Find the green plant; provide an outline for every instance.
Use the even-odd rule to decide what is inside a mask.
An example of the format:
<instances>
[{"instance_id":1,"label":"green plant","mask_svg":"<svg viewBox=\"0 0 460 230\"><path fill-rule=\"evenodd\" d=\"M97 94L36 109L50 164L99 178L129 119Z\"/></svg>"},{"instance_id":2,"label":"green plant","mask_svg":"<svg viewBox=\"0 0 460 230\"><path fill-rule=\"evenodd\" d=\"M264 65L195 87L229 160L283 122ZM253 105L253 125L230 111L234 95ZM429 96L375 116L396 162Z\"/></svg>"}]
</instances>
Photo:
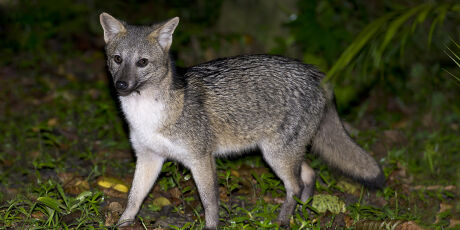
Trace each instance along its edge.
<instances>
[{"instance_id":1,"label":"green plant","mask_svg":"<svg viewBox=\"0 0 460 230\"><path fill-rule=\"evenodd\" d=\"M456 48L456 50L453 50L446 46L447 50L448 51L444 51L449 58L460 68L460 58L458 53L460 52L460 45L456 42L453 39L452 42L455 46L454 49ZM447 73L458 81L460 81L460 78L456 76L448 71L444 69Z\"/></svg>"},{"instance_id":2,"label":"green plant","mask_svg":"<svg viewBox=\"0 0 460 230\"><path fill-rule=\"evenodd\" d=\"M358 62L353 62L358 56L365 46L369 47L367 53L367 58L360 60L364 62L359 64L362 66L371 66L375 69L381 68L384 53L388 51L388 48L394 48L387 45L398 36L403 38L399 41L401 53L403 53L408 37L413 34L416 28L431 17L434 18L431 24L428 35L428 44L431 44L434 31L437 25L443 23L447 14L451 11L455 13L460 11L460 4L444 3L435 3L429 2L417 5L410 8L400 9L387 13L369 24L359 33L355 39L345 50L339 58L327 73L327 78L323 81L336 81L339 76L345 69L349 69L355 66ZM368 63L372 61L372 64Z\"/></svg>"},{"instance_id":3,"label":"green plant","mask_svg":"<svg viewBox=\"0 0 460 230\"><path fill-rule=\"evenodd\" d=\"M279 191L284 191L284 189L279 179L275 177L272 173L262 173L261 175L255 174L257 173L252 173L252 176L256 179L257 183L261 190L261 194L264 194L269 191L274 195L278 194L279 196Z\"/></svg>"},{"instance_id":4,"label":"green plant","mask_svg":"<svg viewBox=\"0 0 460 230\"><path fill-rule=\"evenodd\" d=\"M32 189L37 196L36 200L20 196L9 202L9 206L4 206L0 208L0 221L6 224L6 227L21 226L24 228L29 228L33 226L41 228L66 229L73 228L78 229L84 226L99 226L103 224L100 218L100 205L104 198L101 192L84 191L75 197L67 196L60 184L54 182L50 180Z\"/></svg>"}]
</instances>

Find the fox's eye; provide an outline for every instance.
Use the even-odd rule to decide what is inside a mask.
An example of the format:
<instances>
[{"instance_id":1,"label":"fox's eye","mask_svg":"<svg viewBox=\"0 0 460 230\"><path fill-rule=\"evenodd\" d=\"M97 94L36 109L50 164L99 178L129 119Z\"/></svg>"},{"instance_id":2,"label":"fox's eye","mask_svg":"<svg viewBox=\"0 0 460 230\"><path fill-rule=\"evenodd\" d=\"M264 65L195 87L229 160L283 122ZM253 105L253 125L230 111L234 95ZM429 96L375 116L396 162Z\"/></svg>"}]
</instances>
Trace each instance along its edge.
<instances>
[{"instance_id":1,"label":"fox's eye","mask_svg":"<svg viewBox=\"0 0 460 230\"><path fill-rule=\"evenodd\" d=\"M143 58L139 60L136 64L138 67L145 67L148 63L148 59L144 58Z\"/></svg>"},{"instance_id":2,"label":"fox's eye","mask_svg":"<svg viewBox=\"0 0 460 230\"><path fill-rule=\"evenodd\" d=\"M123 59L122 60L121 56L117 55L116 54L113 58L115 62L115 63L120 64L122 63Z\"/></svg>"}]
</instances>

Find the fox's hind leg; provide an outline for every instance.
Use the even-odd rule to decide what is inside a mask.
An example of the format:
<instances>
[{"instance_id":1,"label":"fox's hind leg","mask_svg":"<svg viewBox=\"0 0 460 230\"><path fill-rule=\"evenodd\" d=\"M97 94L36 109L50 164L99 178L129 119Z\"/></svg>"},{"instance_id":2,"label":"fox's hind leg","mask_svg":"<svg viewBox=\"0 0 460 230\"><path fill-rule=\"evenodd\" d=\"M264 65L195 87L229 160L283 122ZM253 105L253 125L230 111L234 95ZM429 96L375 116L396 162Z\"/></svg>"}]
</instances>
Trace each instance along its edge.
<instances>
[{"instance_id":1,"label":"fox's hind leg","mask_svg":"<svg viewBox=\"0 0 460 230\"><path fill-rule=\"evenodd\" d=\"M300 198L305 191L306 200L310 194L309 189L305 190L303 176L301 179L301 166L304 167L303 165L304 149L299 148L295 149L291 148L285 148L275 144L278 141L267 141L260 145L264 158L279 178L283 181L286 191L286 198L281 208L278 218L278 222L283 226L289 226L290 218L295 208L297 203L293 197L295 196ZM309 173L305 173L305 175L310 175ZM306 181L312 178L308 177Z\"/></svg>"},{"instance_id":2,"label":"fox's hind leg","mask_svg":"<svg viewBox=\"0 0 460 230\"><path fill-rule=\"evenodd\" d=\"M301 196L301 202L305 202L313 195L315 183L315 173L313 169L304 161L301 165L301 170L300 174L303 185Z\"/></svg>"}]
</instances>

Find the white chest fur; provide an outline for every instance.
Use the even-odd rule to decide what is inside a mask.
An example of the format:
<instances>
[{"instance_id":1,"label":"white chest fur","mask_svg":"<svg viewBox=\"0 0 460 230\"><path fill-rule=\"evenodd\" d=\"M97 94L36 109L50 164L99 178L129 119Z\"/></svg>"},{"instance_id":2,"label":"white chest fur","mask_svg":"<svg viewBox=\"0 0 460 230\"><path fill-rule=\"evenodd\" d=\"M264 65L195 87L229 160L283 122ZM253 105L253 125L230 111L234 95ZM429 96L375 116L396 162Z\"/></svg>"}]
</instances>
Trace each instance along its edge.
<instances>
[{"instance_id":1,"label":"white chest fur","mask_svg":"<svg viewBox=\"0 0 460 230\"><path fill-rule=\"evenodd\" d=\"M162 101L158 101L148 95L139 95L135 93L125 97L120 97L122 109L130 125L130 135L131 141L136 152L136 154L141 154L146 150L152 151L157 154L167 157L177 158L176 154L183 154L186 150L177 142L163 135L158 131L163 127L163 123L167 117L165 105Z\"/></svg>"}]
</instances>

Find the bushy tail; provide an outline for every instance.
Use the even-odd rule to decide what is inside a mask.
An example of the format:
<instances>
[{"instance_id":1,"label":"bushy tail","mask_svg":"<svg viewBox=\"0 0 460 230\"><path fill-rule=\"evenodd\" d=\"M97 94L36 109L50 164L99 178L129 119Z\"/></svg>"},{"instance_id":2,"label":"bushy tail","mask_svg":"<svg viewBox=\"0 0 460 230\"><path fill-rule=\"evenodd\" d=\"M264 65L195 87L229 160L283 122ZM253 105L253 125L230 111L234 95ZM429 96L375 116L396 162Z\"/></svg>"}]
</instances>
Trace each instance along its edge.
<instances>
[{"instance_id":1,"label":"bushy tail","mask_svg":"<svg viewBox=\"0 0 460 230\"><path fill-rule=\"evenodd\" d=\"M325 110L325 114L318 130L312 141L312 145L313 151L317 153L329 164L356 180L371 188L382 188L385 182L385 178L381 168L375 160L365 151L353 141L345 130L337 113L334 101L330 100Z\"/></svg>"}]
</instances>

